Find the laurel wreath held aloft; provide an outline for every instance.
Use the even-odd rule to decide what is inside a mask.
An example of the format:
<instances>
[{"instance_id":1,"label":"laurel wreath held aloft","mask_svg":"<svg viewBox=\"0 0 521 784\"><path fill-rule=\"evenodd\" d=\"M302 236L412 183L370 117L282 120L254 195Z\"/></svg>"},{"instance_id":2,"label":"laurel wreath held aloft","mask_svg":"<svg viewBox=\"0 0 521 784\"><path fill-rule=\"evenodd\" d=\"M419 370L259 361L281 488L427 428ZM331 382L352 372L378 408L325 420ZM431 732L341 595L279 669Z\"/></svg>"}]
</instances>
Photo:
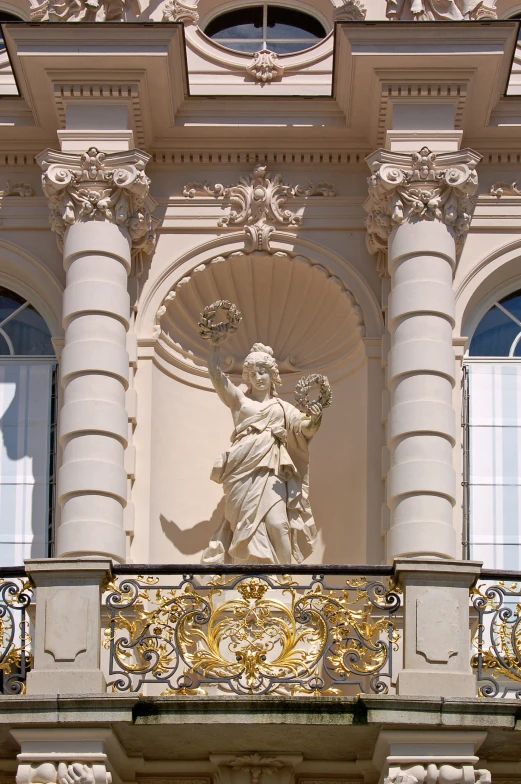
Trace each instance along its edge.
<instances>
[{"instance_id":1,"label":"laurel wreath held aloft","mask_svg":"<svg viewBox=\"0 0 521 784\"><path fill-rule=\"evenodd\" d=\"M297 408L304 413L311 413L310 408L312 403L318 402L323 409L331 406L332 400L332 393L330 384L326 376L319 374L312 374L301 379L297 384L294 392ZM309 400L310 390L318 386L319 393L318 400Z\"/></svg>"},{"instance_id":2,"label":"laurel wreath held aloft","mask_svg":"<svg viewBox=\"0 0 521 784\"><path fill-rule=\"evenodd\" d=\"M205 340L209 340L215 344L221 343L228 339L238 329L242 316L236 305L227 300L219 300L205 307L198 323L200 336ZM220 322L214 325L213 321L219 309L226 314L226 321Z\"/></svg>"}]
</instances>

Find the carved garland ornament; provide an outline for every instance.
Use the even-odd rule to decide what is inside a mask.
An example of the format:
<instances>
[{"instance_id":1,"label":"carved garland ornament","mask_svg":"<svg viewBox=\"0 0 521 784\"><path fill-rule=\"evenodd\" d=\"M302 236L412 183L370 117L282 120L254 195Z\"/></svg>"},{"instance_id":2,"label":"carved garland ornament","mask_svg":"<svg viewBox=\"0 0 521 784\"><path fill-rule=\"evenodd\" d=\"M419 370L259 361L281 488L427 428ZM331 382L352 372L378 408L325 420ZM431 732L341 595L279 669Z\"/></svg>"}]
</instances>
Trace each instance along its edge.
<instances>
[{"instance_id":1,"label":"carved garland ornament","mask_svg":"<svg viewBox=\"0 0 521 784\"><path fill-rule=\"evenodd\" d=\"M426 220L430 221L439 220L452 228L458 254L461 249L470 225L472 206L471 198L477 190L478 180L475 168L479 159L478 155L470 151L454 154L443 154L438 156L426 147L411 155L381 152L379 160L368 160L373 173L368 179L369 197L364 206L369 214L365 221L368 248L371 253L380 255L379 268L383 273L383 259L392 229L409 221Z\"/></svg>"},{"instance_id":2,"label":"carved garland ornament","mask_svg":"<svg viewBox=\"0 0 521 784\"><path fill-rule=\"evenodd\" d=\"M66 229L74 223L93 220L110 221L127 229L132 240L133 252L151 252L154 245L154 221L151 214L156 205L149 195L150 180L144 171L149 156L139 151L132 151L128 153L105 154L91 147L87 152L79 155L47 151L36 157L43 171L42 178L43 190L48 199L51 212L50 221L52 230L56 232L60 248Z\"/></svg>"},{"instance_id":3,"label":"carved garland ornament","mask_svg":"<svg viewBox=\"0 0 521 784\"><path fill-rule=\"evenodd\" d=\"M293 186L283 183L282 175L278 174L273 177L267 173L266 165L257 164L249 178L241 177L236 185L226 186L219 183L211 186L207 183L188 183L183 190L183 195L188 198L193 198L197 195L208 195L230 200L230 212L218 222L218 226L244 226L246 237L246 252L257 250L272 252L270 248L270 238L275 229L270 223L276 223L292 226L300 224L302 217L284 207L287 201L295 197L308 197L313 196L332 197L336 195L334 187L327 183L321 183L315 186L311 181L306 189L299 185Z\"/></svg>"}]
</instances>

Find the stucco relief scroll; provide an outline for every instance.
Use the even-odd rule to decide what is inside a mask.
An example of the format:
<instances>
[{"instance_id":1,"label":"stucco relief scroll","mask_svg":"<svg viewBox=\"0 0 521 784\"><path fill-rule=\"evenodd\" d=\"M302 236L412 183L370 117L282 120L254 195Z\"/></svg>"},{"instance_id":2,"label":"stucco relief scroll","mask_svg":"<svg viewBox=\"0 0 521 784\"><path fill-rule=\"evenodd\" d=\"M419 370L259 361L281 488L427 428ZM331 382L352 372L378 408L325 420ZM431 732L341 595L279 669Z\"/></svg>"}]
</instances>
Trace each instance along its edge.
<instances>
[{"instance_id":1,"label":"stucco relief scroll","mask_svg":"<svg viewBox=\"0 0 521 784\"><path fill-rule=\"evenodd\" d=\"M478 180L475 168L481 157L471 151L437 155L425 147L413 155L380 151L369 157L368 161L373 173L368 180L369 197L364 206L368 214L365 223L367 230L367 243L370 253L379 255L379 269L384 273L384 256L391 231L396 227L408 222L439 220L451 228L456 244L456 251L460 252L470 225L472 206L471 198L477 190Z\"/></svg>"},{"instance_id":2,"label":"stucco relief scroll","mask_svg":"<svg viewBox=\"0 0 521 784\"><path fill-rule=\"evenodd\" d=\"M210 479L222 485L225 503L223 520L202 557L203 563L252 563L283 564L300 563L312 553L317 536L309 500L309 442L320 427L323 409L331 404L331 393L326 377L310 376L301 384L297 398L300 409L279 398L277 389L281 384L279 369L272 348L261 343L254 343L243 364L242 383L236 386L224 372L220 352L221 346L238 327L241 317L236 307L227 301L218 301L205 308L199 323L201 337L210 343L208 368L211 381L221 401L230 409L235 427L231 436L231 447L216 461ZM309 393L316 384L321 392L310 401ZM226 319L215 324L218 312L224 312Z\"/></svg>"},{"instance_id":3,"label":"stucco relief scroll","mask_svg":"<svg viewBox=\"0 0 521 784\"><path fill-rule=\"evenodd\" d=\"M141 151L135 150L125 153L105 154L94 148L80 155L47 150L36 157L43 171L42 186L49 203L51 228L56 234L61 248L66 229L75 222L96 221L110 221L127 229L131 238L133 253L143 251L147 253L153 249L155 238L154 228L155 224L152 214L156 204L149 194L150 180L144 172L149 156Z\"/></svg>"},{"instance_id":4,"label":"stucco relief scroll","mask_svg":"<svg viewBox=\"0 0 521 784\"><path fill-rule=\"evenodd\" d=\"M455 21L474 20L497 19L496 0L437 0L387 0L386 16L390 21Z\"/></svg>"},{"instance_id":5,"label":"stucco relief scroll","mask_svg":"<svg viewBox=\"0 0 521 784\"><path fill-rule=\"evenodd\" d=\"M327 183L320 183L315 186L312 182L306 187L298 185L292 186L284 183L281 174L273 176L268 173L265 165L257 164L249 177L241 177L237 184L228 186L219 183L215 184L192 182L184 186L183 195L189 199L199 195L209 195L228 200L230 204L230 211L217 222L220 227L244 226L245 236L245 251L263 250L271 253L271 236L275 230L274 224L289 226L295 226L301 223L303 217L285 207L287 201L297 197L309 197L313 196L332 197L336 195L334 187Z\"/></svg>"}]
</instances>

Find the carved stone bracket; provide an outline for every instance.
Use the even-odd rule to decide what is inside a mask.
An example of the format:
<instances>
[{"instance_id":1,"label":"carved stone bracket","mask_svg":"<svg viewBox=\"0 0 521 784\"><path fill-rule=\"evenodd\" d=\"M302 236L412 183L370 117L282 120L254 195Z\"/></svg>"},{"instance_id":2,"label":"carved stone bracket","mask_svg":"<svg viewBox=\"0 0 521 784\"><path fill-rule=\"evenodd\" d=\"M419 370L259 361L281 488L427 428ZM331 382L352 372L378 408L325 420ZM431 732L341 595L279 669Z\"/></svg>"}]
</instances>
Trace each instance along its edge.
<instances>
[{"instance_id":1,"label":"carved stone bracket","mask_svg":"<svg viewBox=\"0 0 521 784\"><path fill-rule=\"evenodd\" d=\"M151 252L155 239L155 221L151 215L157 203L149 196L150 180L143 171L150 156L136 149L125 153L105 154L91 147L87 152L80 155L46 150L36 158L43 171L42 178L43 191L48 200L51 212L50 221L52 230L56 232L60 248L66 229L75 222L98 221L110 221L127 229L131 238L133 252Z\"/></svg>"},{"instance_id":2,"label":"carved stone bracket","mask_svg":"<svg viewBox=\"0 0 521 784\"><path fill-rule=\"evenodd\" d=\"M252 753L238 756L221 754L211 756L210 760L216 767L216 776L218 784L268 784L267 776L274 784L291 784L294 777L294 769L302 760L302 755L283 754L275 756L267 756L257 753Z\"/></svg>"},{"instance_id":3,"label":"carved stone bracket","mask_svg":"<svg viewBox=\"0 0 521 784\"><path fill-rule=\"evenodd\" d=\"M35 763L23 762L19 765L16 777L16 784L112 784L112 776L103 763L90 763L61 761L57 762L39 762Z\"/></svg>"},{"instance_id":4,"label":"carved stone bracket","mask_svg":"<svg viewBox=\"0 0 521 784\"><path fill-rule=\"evenodd\" d=\"M182 0L171 0L163 7L163 12L162 21L167 22L184 22L185 25L192 24L197 24L199 20L199 14L196 9L196 6L187 3Z\"/></svg>"},{"instance_id":5,"label":"carved stone bracket","mask_svg":"<svg viewBox=\"0 0 521 784\"><path fill-rule=\"evenodd\" d=\"M384 784L491 784L491 775L489 771L484 769L476 769L471 765L461 765L443 764L439 765L433 763L426 765L416 765L404 767L391 767L388 775L384 780Z\"/></svg>"},{"instance_id":6,"label":"carved stone bracket","mask_svg":"<svg viewBox=\"0 0 521 784\"><path fill-rule=\"evenodd\" d=\"M452 229L458 254L461 250L469 228L473 205L471 199L477 190L478 180L475 168L480 159L479 155L471 150L437 155L425 147L411 155L381 150L366 158L373 174L368 178L369 196L363 207L369 214L365 221L367 232L367 245L370 253L379 255L379 270L383 274L388 239L393 229L407 222L440 220Z\"/></svg>"},{"instance_id":7,"label":"carved stone bracket","mask_svg":"<svg viewBox=\"0 0 521 784\"><path fill-rule=\"evenodd\" d=\"M211 186L207 183L188 183L183 190L183 195L188 198L193 198L197 195L208 195L229 200L231 206L229 213L218 222L218 226L245 226L245 251L249 253L258 250L270 252L270 237L274 230L273 224L292 226L300 224L302 217L284 207L287 201L295 197L305 197L316 196L331 197L336 195L334 187L326 182L315 186L311 181L307 187L293 186L283 183L282 175L278 174L273 177L267 173L266 166L258 163L249 177L240 179L236 185L226 186L219 183Z\"/></svg>"},{"instance_id":8,"label":"carved stone bracket","mask_svg":"<svg viewBox=\"0 0 521 784\"><path fill-rule=\"evenodd\" d=\"M246 68L247 73L254 78L256 82L264 83L268 83L276 79L281 78L284 72L284 68L279 61L278 55L268 49L262 49L254 54L252 61Z\"/></svg>"}]
</instances>

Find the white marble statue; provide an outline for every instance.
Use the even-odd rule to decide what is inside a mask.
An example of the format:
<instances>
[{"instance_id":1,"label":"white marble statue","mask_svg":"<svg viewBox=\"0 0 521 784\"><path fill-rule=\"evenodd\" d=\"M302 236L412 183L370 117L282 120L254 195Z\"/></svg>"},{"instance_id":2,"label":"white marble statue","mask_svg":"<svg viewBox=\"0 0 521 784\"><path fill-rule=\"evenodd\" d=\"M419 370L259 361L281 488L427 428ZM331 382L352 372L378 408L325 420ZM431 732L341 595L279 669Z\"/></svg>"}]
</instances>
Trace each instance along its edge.
<instances>
[{"instance_id":1,"label":"white marble statue","mask_svg":"<svg viewBox=\"0 0 521 784\"><path fill-rule=\"evenodd\" d=\"M311 554L316 538L316 531L308 497L309 441L319 428L322 416L321 402L310 402L306 415L277 396L277 388L281 383L277 364L270 347L256 342L244 362L241 385L237 386L222 371L219 346L227 336L226 329L218 330L222 325L215 325L213 334L202 335L210 339L209 374L218 396L231 411L235 427L231 436L231 446L214 465L211 478L222 485L225 498L224 519L202 556L202 563L253 563L282 564L299 563Z\"/></svg>"}]
</instances>

